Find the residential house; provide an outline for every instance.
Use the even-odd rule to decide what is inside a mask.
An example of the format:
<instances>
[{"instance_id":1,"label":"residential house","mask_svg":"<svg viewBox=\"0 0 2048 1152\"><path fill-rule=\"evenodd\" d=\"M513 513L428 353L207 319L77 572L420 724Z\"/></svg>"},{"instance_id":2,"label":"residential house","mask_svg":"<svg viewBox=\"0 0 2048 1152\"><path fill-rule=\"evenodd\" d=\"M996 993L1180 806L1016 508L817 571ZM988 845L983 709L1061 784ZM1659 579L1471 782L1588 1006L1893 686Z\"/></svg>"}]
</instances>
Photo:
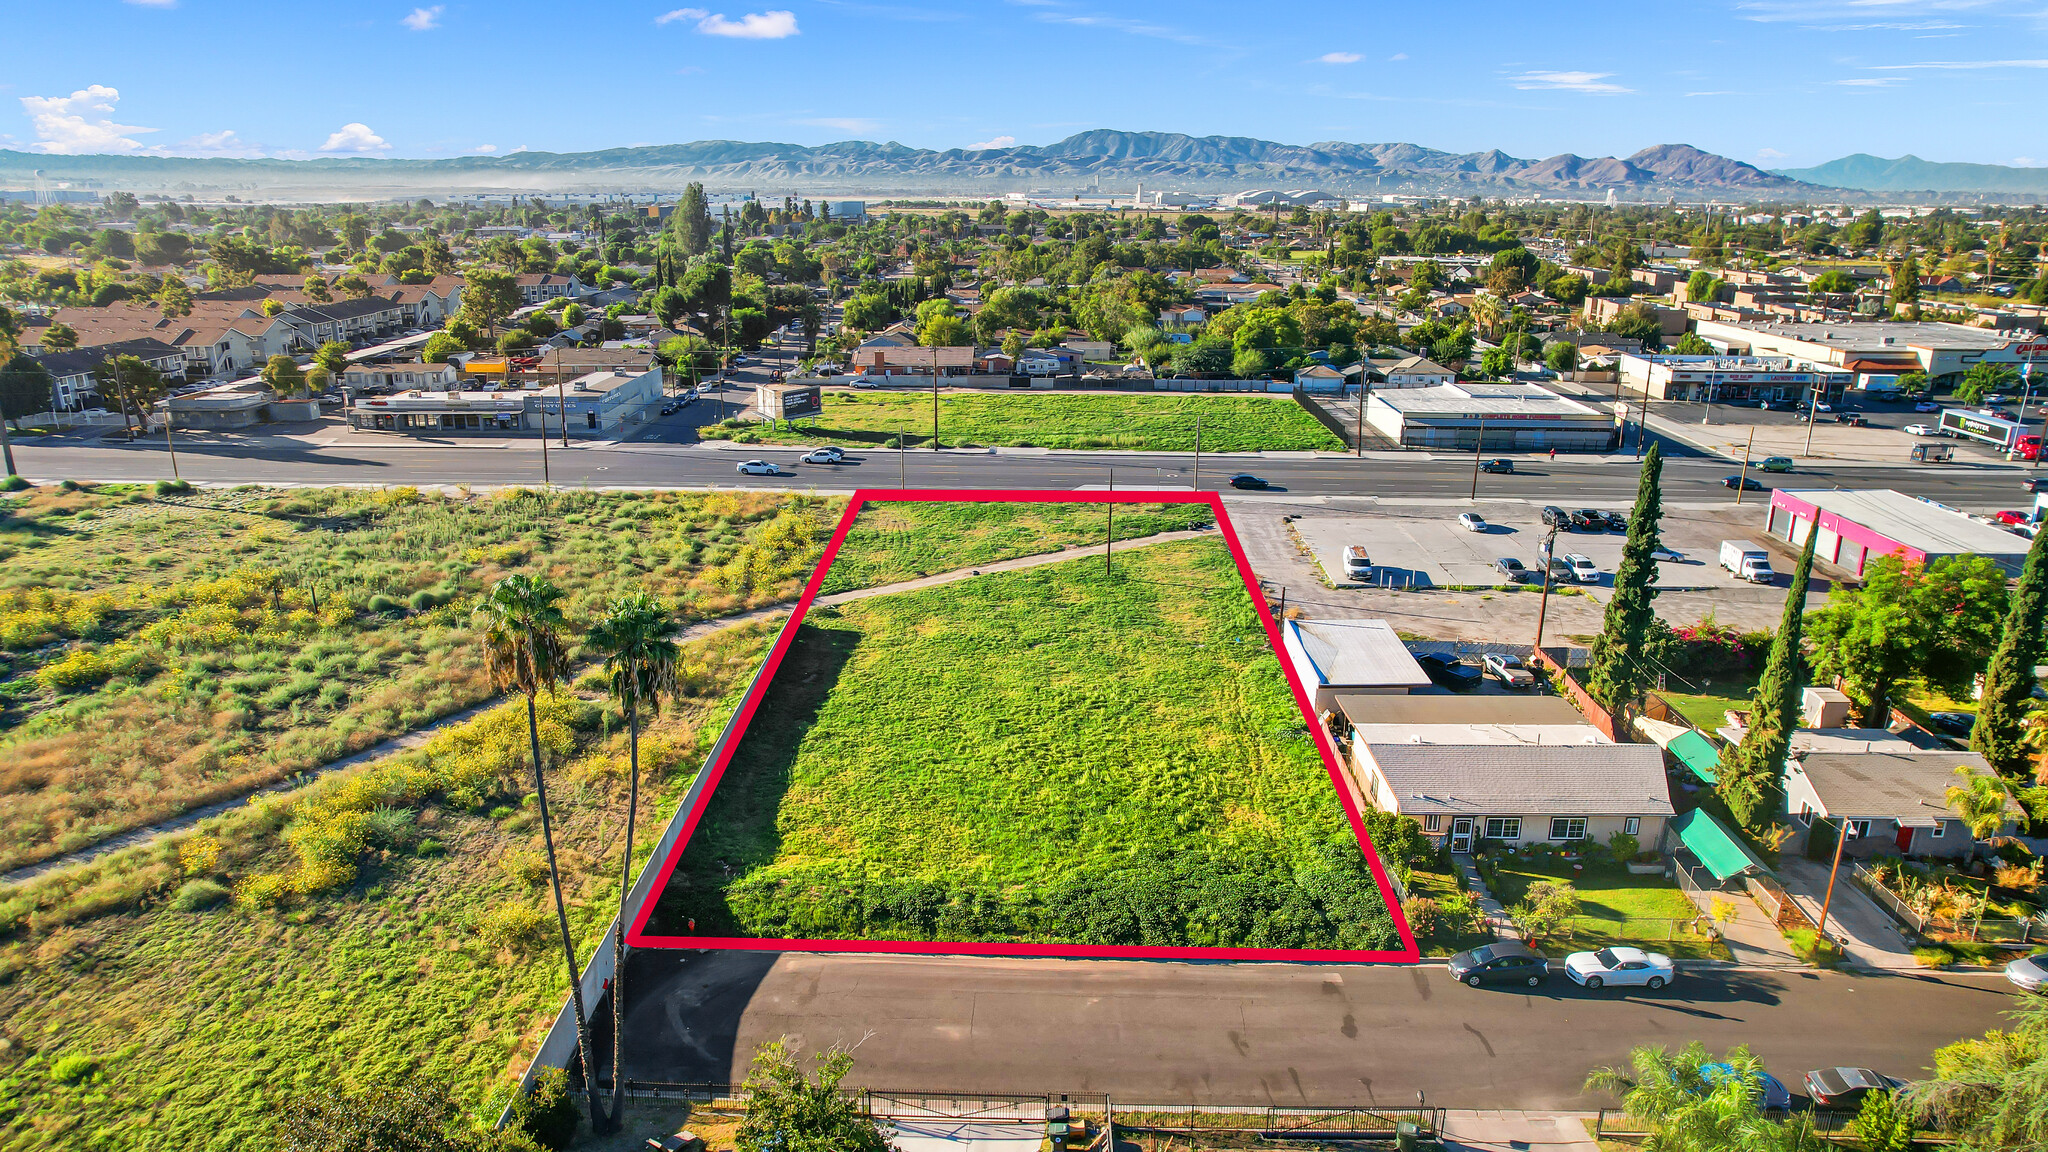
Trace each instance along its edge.
<instances>
[{"instance_id":1,"label":"residential house","mask_svg":"<svg viewBox=\"0 0 2048 1152\"><path fill-rule=\"evenodd\" d=\"M355 363L348 365L341 374L340 384L357 394L372 390L418 390L441 391L459 384L462 374L456 364L415 362L377 364Z\"/></svg>"},{"instance_id":2,"label":"residential house","mask_svg":"<svg viewBox=\"0 0 2048 1152\"><path fill-rule=\"evenodd\" d=\"M291 325L306 344L316 347L331 341L351 343L394 332L403 325L404 309L388 297L372 295L361 299L346 299L291 308L279 313L279 317Z\"/></svg>"},{"instance_id":3,"label":"residential house","mask_svg":"<svg viewBox=\"0 0 2048 1152\"><path fill-rule=\"evenodd\" d=\"M1384 381L1378 383L1375 387L1390 388L1416 388L1452 385L1456 378L1454 371L1422 356L1410 356L1384 368Z\"/></svg>"},{"instance_id":4,"label":"residential house","mask_svg":"<svg viewBox=\"0 0 2048 1152\"><path fill-rule=\"evenodd\" d=\"M539 274L520 274L516 279L523 305L532 305L563 297L574 299L580 298L589 291L576 275L570 274L543 273Z\"/></svg>"},{"instance_id":5,"label":"residential house","mask_svg":"<svg viewBox=\"0 0 2048 1152\"><path fill-rule=\"evenodd\" d=\"M1842 845L1843 856L1864 857L1887 855L1966 857L1974 854L1977 841L1946 800L1947 789L1960 783L1955 770L1966 767L1972 775L1992 775L1988 762L1974 753L1919 748L1896 738L1892 741L1872 739L1862 751L1801 750L1797 741L1783 776L1786 810L1795 833L1783 850L1800 853L1818 823L1830 824L1829 836L1846 827L1850 836Z\"/></svg>"},{"instance_id":6,"label":"residential house","mask_svg":"<svg viewBox=\"0 0 2048 1152\"><path fill-rule=\"evenodd\" d=\"M105 363L118 357L134 357L165 376L183 377L187 357L183 351L155 338L142 338L59 352L35 354L31 357L43 366L53 378L52 404L55 411L77 411L101 400L95 371ZM109 391L108 401L118 403L120 398Z\"/></svg>"},{"instance_id":7,"label":"residential house","mask_svg":"<svg viewBox=\"0 0 2048 1152\"><path fill-rule=\"evenodd\" d=\"M1388 621L1372 619L1332 620L1288 619L1281 623L1283 650L1318 713L1332 709L1338 695L1405 694L1430 687L1430 680Z\"/></svg>"},{"instance_id":8,"label":"residential house","mask_svg":"<svg viewBox=\"0 0 2048 1152\"><path fill-rule=\"evenodd\" d=\"M1297 389L1306 392L1335 394L1341 392L1347 379L1345 371L1323 364L1317 364L1296 371L1294 382Z\"/></svg>"},{"instance_id":9,"label":"residential house","mask_svg":"<svg viewBox=\"0 0 2048 1152\"><path fill-rule=\"evenodd\" d=\"M1363 798L1377 809L1417 819L1425 837L1463 853L1481 839L1512 844L1602 842L1617 833L1626 833L1645 846L1661 845L1672 809L1662 750L1652 744L1614 743L1557 697L1341 695L1336 704L1349 728L1348 768Z\"/></svg>"}]
</instances>

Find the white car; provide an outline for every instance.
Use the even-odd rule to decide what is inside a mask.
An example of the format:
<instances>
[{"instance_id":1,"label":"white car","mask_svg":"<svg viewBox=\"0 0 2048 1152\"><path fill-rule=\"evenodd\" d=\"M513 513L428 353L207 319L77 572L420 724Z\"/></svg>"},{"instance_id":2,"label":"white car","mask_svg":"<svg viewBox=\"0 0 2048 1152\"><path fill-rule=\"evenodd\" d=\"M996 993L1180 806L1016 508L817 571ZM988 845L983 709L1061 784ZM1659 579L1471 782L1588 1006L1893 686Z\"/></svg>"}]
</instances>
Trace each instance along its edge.
<instances>
[{"instance_id":1,"label":"white car","mask_svg":"<svg viewBox=\"0 0 2048 1152\"><path fill-rule=\"evenodd\" d=\"M1459 525L1464 529L1471 532L1484 533L1489 531L1489 526L1483 518L1474 513L1467 512L1460 514L1457 518Z\"/></svg>"},{"instance_id":2,"label":"white car","mask_svg":"<svg viewBox=\"0 0 2048 1152\"><path fill-rule=\"evenodd\" d=\"M1919 401L1914 404L1913 409L1916 413L1931 413L1941 411L1941 405L1931 401Z\"/></svg>"},{"instance_id":3,"label":"white car","mask_svg":"<svg viewBox=\"0 0 2048 1152\"><path fill-rule=\"evenodd\" d=\"M1675 978L1675 966L1668 956L1630 947L1611 947L1593 951L1573 953L1566 958L1564 966L1567 977L1588 989L1598 989L1608 985L1623 986L1642 986L1652 990L1661 989Z\"/></svg>"},{"instance_id":4,"label":"white car","mask_svg":"<svg viewBox=\"0 0 2048 1152\"><path fill-rule=\"evenodd\" d=\"M1650 555L1653 560L1675 563L1686 563L1686 558L1682 553L1672 549L1660 546L1652 551Z\"/></svg>"},{"instance_id":5,"label":"white car","mask_svg":"<svg viewBox=\"0 0 2048 1152\"><path fill-rule=\"evenodd\" d=\"M773 476L780 474L779 467L772 463L756 460L738 463L737 470L740 474L763 475Z\"/></svg>"},{"instance_id":6,"label":"white car","mask_svg":"<svg viewBox=\"0 0 2048 1152\"><path fill-rule=\"evenodd\" d=\"M815 449L805 454L800 458L801 462L817 464L836 464L844 461L845 453L837 447L826 446Z\"/></svg>"},{"instance_id":7,"label":"white car","mask_svg":"<svg viewBox=\"0 0 2048 1152\"><path fill-rule=\"evenodd\" d=\"M1928 437L1938 435L1937 429L1921 422L1905 426L1904 430L1907 434L1918 437Z\"/></svg>"},{"instance_id":8,"label":"white car","mask_svg":"<svg viewBox=\"0 0 2048 1152\"><path fill-rule=\"evenodd\" d=\"M1598 583L1601 574L1599 569L1590 558L1582 554L1567 554L1563 559L1570 568L1575 579L1581 583Z\"/></svg>"}]
</instances>

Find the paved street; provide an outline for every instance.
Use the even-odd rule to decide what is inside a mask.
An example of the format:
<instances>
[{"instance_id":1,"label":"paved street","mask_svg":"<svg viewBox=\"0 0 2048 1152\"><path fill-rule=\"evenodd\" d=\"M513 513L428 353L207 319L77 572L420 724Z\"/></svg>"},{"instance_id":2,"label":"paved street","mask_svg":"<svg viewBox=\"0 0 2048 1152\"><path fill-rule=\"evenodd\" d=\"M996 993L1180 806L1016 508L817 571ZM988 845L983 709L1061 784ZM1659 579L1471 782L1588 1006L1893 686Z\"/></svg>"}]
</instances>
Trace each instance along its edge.
<instances>
[{"instance_id":1,"label":"paved street","mask_svg":"<svg viewBox=\"0 0 2048 1152\"><path fill-rule=\"evenodd\" d=\"M1810 1067L1850 1063L1906 1077L1922 1075L1933 1048L1998 1025L2013 996L1997 974L1852 976L1815 972L1689 971L1662 993L1585 992L1559 979L1541 993L1470 989L1452 982L1443 968L972 959L744 953L640 952L633 959L627 1041L628 1077L671 1083L739 1080L755 1046L780 1035L798 1036L809 1050L858 1043L856 1079L874 1088L1004 1092L1104 1091L1127 1103L1413 1106L1417 1090L1444 1107L1558 1109L1612 1104L1579 1091L1588 1068L1625 1060L1632 1044L1702 1041L1716 1051L1747 1042L1789 1084Z\"/></svg>"}]
</instances>

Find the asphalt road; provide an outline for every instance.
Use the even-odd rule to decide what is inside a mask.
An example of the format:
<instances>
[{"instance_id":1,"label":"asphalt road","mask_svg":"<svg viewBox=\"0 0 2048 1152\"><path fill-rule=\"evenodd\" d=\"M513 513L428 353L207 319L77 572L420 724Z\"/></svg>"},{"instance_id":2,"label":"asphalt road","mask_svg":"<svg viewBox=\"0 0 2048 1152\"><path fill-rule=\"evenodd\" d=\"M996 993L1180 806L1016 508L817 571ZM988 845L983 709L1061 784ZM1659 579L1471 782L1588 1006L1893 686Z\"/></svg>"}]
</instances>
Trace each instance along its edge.
<instances>
[{"instance_id":1,"label":"asphalt road","mask_svg":"<svg viewBox=\"0 0 2048 1152\"><path fill-rule=\"evenodd\" d=\"M1909 1078L1923 1076L1934 1048L1999 1025L2014 996L1998 975L1848 975L1799 971L1688 971L1663 992L1581 990L1560 978L1536 994L1456 985L1441 967L1165 963L642 951L630 970L626 1070L632 1079L678 1083L738 1081L758 1044L787 1034L810 1050L857 1043L855 1079L877 1089L1012 1093L1107 1092L1121 1104L1411 1106L1420 1090L1432 1105L1459 1108L1591 1108L1615 1102L1580 1091L1590 1068L1625 1061L1632 1045L1702 1042L1717 1052L1746 1043L1794 1090L1806 1069L1847 1063Z\"/></svg>"}]
</instances>

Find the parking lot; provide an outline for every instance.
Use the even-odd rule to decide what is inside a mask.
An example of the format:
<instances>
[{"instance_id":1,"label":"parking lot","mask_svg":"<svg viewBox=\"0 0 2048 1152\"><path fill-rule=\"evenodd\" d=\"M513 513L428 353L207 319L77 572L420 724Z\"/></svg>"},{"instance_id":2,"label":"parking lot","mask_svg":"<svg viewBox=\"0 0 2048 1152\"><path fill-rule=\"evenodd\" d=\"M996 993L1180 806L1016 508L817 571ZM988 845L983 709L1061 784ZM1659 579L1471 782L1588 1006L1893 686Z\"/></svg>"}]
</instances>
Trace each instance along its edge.
<instances>
[{"instance_id":1,"label":"parking lot","mask_svg":"<svg viewBox=\"0 0 2048 1152\"><path fill-rule=\"evenodd\" d=\"M1295 531L1311 551L1328 582L1339 587L1377 586L1390 588L1499 587L1513 583L1496 568L1497 558L1512 557L1540 575L1541 552L1549 529L1540 523L1540 506L1517 501L1448 506L1439 513L1402 513L1355 517L1305 517L1294 522ZM1585 555L1600 571L1598 583L1573 582L1585 588L1611 588L1626 536L1610 531L1559 530L1556 545L1558 556ZM1659 562L1659 585L1665 589L1700 588L1735 583L1715 562L1714 543L1683 551L1685 562ZM1342 556L1346 546L1364 546L1374 566L1372 579L1356 580L1345 577ZM1467 510L1485 519L1485 532L1466 530L1456 517Z\"/></svg>"}]
</instances>

